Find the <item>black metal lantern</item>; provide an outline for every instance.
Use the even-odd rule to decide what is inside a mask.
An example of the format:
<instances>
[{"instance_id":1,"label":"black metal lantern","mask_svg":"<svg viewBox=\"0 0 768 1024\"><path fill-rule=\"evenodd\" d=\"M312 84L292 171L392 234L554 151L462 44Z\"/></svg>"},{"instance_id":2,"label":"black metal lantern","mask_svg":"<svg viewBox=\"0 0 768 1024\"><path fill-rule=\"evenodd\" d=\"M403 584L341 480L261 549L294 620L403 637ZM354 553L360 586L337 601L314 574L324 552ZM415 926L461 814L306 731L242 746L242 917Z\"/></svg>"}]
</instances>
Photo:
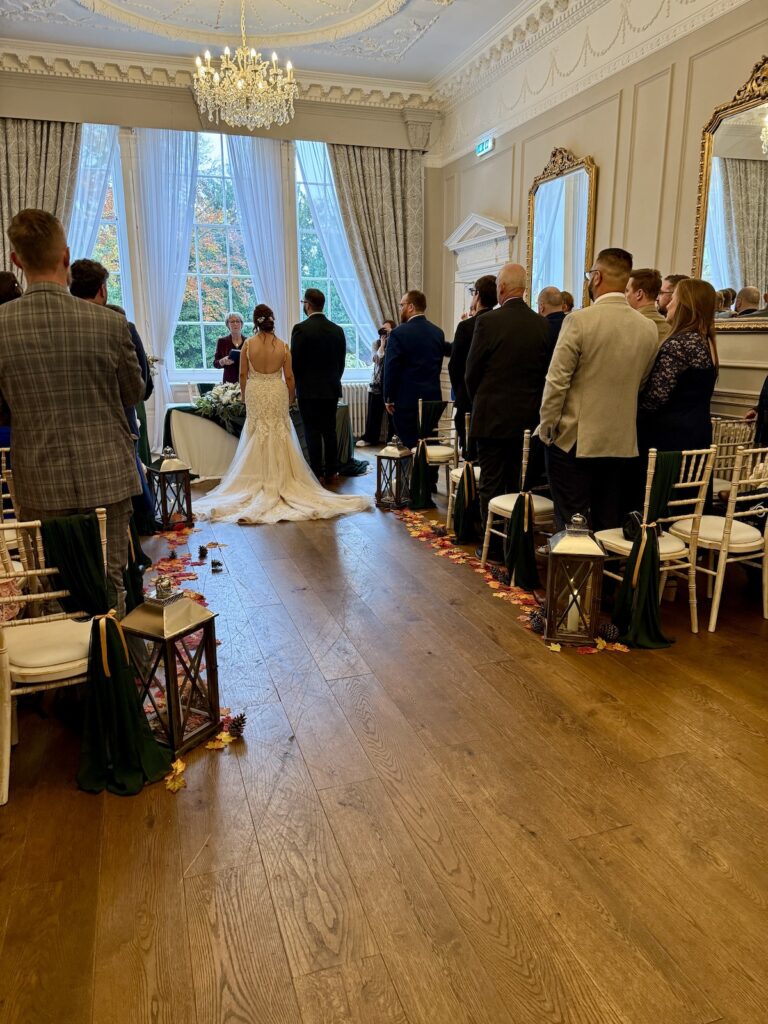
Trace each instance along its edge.
<instances>
[{"instance_id":1,"label":"black metal lantern","mask_svg":"<svg viewBox=\"0 0 768 1024\"><path fill-rule=\"evenodd\" d=\"M149 598L120 621L125 633L145 641L144 645L129 645L139 684L140 699L156 738L178 755L220 731L220 720L215 625L216 614L177 592L168 597ZM146 656L136 657L137 648L146 650Z\"/></svg>"},{"instance_id":2,"label":"black metal lantern","mask_svg":"<svg viewBox=\"0 0 768 1024\"><path fill-rule=\"evenodd\" d=\"M164 448L162 457L154 461L146 470L147 479L152 494L154 519L161 528L168 529L179 523L193 525L189 467L177 458L172 448Z\"/></svg>"},{"instance_id":3,"label":"black metal lantern","mask_svg":"<svg viewBox=\"0 0 768 1024\"><path fill-rule=\"evenodd\" d=\"M402 444L397 437L393 437L392 442L381 450L377 455L377 484L375 498L377 507L392 509L401 509L410 504L410 487L413 462L413 456L411 450Z\"/></svg>"},{"instance_id":4,"label":"black metal lantern","mask_svg":"<svg viewBox=\"0 0 768 1024\"><path fill-rule=\"evenodd\" d=\"M595 643L600 617L600 607L605 551L589 530L585 518L576 514L565 530L550 538L547 579L545 640L564 644L586 645Z\"/></svg>"}]
</instances>

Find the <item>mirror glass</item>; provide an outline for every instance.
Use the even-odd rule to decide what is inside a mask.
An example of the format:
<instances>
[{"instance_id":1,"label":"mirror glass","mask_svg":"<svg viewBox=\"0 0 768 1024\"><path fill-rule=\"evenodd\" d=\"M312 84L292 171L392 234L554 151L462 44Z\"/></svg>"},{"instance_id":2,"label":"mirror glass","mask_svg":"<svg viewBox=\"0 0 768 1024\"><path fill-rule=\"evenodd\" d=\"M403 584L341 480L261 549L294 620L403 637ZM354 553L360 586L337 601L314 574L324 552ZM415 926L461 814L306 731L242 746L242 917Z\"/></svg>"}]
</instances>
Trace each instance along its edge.
<instances>
[{"instance_id":1,"label":"mirror glass","mask_svg":"<svg viewBox=\"0 0 768 1024\"><path fill-rule=\"evenodd\" d=\"M718 290L730 288L737 292L746 288L750 293L741 298L738 311L732 307L721 311L721 318L749 316L760 310L766 316L768 284L768 101L724 118L713 133L702 269L702 276Z\"/></svg>"},{"instance_id":2,"label":"mirror glass","mask_svg":"<svg viewBox=\"0 0 768 1024\"><path fill-rule=\"evenodd\" d=\"M533 198L532 252L530 257L531 289L530 301L534 306L539 292L549 285L568 291L574 296L576 308L583 304L584 286L584 271L588 269L591 253L587 253L590 203L590 176L583 166L557 177L541 182L536 189Z\"/></svg>"}]
</instances>

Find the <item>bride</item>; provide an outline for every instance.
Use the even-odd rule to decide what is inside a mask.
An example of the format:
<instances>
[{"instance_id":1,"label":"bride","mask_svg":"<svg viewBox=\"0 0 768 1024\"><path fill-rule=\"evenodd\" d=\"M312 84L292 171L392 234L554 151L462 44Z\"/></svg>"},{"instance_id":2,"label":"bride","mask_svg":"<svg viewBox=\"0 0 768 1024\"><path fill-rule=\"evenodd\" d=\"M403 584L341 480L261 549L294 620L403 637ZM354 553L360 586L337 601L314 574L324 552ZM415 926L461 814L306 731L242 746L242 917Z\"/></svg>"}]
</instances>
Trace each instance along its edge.
<instances>
[{"instance_id":1,"label":"bride","mask_svg":"<svg viewBox=\"0 0 768 1024\"><path fill-rule=\"evenodd\" d=\"M268 306L261 304L254 309L254 335L244 343L241 350L239 383L246 407L246 420L234 458L218 487L195 502L195 514L202 519L249 523L273 523L283 520L305 520L329 518L370 508L371 500L363 496L333 494L322 487L304 459L289 413L289 406L294 402L295 388L289 347L274 334L274 314Z\"/></svg>"}]
</instances>

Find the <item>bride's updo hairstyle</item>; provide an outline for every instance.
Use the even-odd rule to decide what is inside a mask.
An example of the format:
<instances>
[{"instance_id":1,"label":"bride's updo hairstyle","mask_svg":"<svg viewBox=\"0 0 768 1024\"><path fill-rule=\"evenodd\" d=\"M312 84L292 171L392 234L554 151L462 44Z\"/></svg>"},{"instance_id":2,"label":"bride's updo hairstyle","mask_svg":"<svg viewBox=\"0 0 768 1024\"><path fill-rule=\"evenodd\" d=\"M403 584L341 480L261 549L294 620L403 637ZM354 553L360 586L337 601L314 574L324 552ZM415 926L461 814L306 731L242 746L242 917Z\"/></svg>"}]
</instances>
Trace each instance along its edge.
<instances>
[{"instance_id":1,"label":"bride's updo hairstyle","mask_svg":"<svg viewBox=\"0 0 768 1024\"><path fill-rule=\"evenodd\" d=\"M265 304L258 304L254 309L253 315L254 329L259 330L265 333L273 333L275 324L273 311Z\"/></svg>"}]
</instances>

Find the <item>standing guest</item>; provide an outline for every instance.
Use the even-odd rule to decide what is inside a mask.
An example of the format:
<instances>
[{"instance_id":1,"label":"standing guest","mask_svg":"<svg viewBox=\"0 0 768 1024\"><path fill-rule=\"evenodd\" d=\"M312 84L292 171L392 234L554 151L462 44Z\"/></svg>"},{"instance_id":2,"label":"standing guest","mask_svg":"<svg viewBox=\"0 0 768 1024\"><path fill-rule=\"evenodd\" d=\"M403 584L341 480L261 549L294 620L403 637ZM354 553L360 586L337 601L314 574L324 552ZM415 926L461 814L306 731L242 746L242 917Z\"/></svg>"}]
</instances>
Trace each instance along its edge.
<instances>
[{"instance_id":1,"label":"standing guest","mask_svg":"<svg viewBox=\"0 0 768 1024\"><path fill-rule=\"evenodd\" d=\"M14 274L8 271L2 271L0 274L0 305L20 297L23 293L20 283Z\"/></svg>"},{"instance_id":2,"label":"standing guest","mask_svg":"<svg viewBox=\"0 0 768 1024\"><path fill-rule=\"evenodd\" d=\"M341 381L346 360L346 339L342 328L326 318L324 312L325 296L319 289L311 288L304 291L303 308L307 318L293 326L291 341L291 354L299 408L304 427L311 468L319 480L333 484L337 478L337 454L336 413L339 399L342 395Z\"/></svg>"},{"instance_id":3,"label":"standing guest","mask_svg":"<svg viewBox=\"0 0 768 1024\"><path fill-rule=\"evenodd\" d=\"M574 296L569 292L564 289L561 293L563 297L563 301L562 310L566 315L573 311L575 303Z\"/></svg>"},{"instance_id":4,"label":"standing guest","mask_svg":"<svg viewBox=\"0 0 768 1024\"><path fill-rule=\"evenodd\" d=\"M660 315L666 318L668 306L675 288L678 283L682 280L688 279L688 275L681 275L673 274L663 278L662 285L656 300L656 307Z\"/></svg>"},{"instance_id":5,"label":"standing guest","mask_svg":"<svg viewBox=\"0 0 768 1024\"><path fill-rule=\"evenodd\" d=\"M736 296L734 308L734 316L738 317L750 315L758 312L761 298L759 288L749 286L741 289Z\"/></svg>"},{"instance_id":6,"label":"standing guest","mask_svg":"<svg viewBox=\"0 0 768 1024\"><path fill-rule=\"evenodd\" d=\"M632 256L620 248L603 249L586 275L593 304L570 314L565 321L546 377L538 433L547 447L546 460L557 529L562 529L576 513L586 516L595 530L619 526L621 515L621 481L627 461L638 455L636 427L638 392L650 373L659 347L656 326L629 306L624 293L632 270Z\"/></svg>"},{"instance_id":7,"label":"standing guest","mask_svg":"<svg viewBox=\"0 0 768 1024\"><path fill-rule=\"evenodd\" d=\"M245 339L243 335L243 318L237 312L230 312L224 321L230 333L217 339L213 363L214 367L223 369L222 383L238 383L239 375L239 354ZM238 354L233 356L233 352Z\"/></svg>"},{"instance_id":8,"label":"standing guest","mask_svg":"<svg viewBox=\"0 0 768 1024\"><path fill-rule=\"evenodd\" d=\"M460 321L456 329L448 366L449 375L454 394L455 412L455 423L462 450L467 453L467 439L465 435L465 419L467 414L471 412L472 404L465 382L466 365L476 326L482 316L494 309L497 299L496 277L492 275L485 275L476 281L472 291L471 316Z\"/></svg>"},{"instance_id":9,"label":"standing guest","mask_svg":"<svg viewBox=\"0 0 768 1024\"><path fill-rule=\"evenodd\" d=\"M626 291L626 295L629 305L648 319L655 325L658 335L659 345L670 335L671 329L667 321L658 311L656 307L656 301L662 289L662 279L659 271L652 268L633 269Z\"/></svg>"},{"instance_id":10,"label":"standing guest","mask_svg":"<svg viewBox=\"0 0 768 1024\"><path fill-rule=\"evenodd\" d=\"M554 351L566 313L564 309L563 292L553 286L547 286L539 294L537 302L539 315L547 319L550 341L550 354Z\"/></svg>"},{"instance_id":11,"label":"standing guest","mask_svg":"<svg viewBox=\"0 0 768 1024\"><path fill-rule=\"evenodd\" d=\"M140 491L132 440L123 409L140 401L145 385L125 319L95 303L81 301L68 293L69 251L63 226L58 219L43 210L27 209L15 215L8 229L13 264L24 271L29 286L21 298L0 308L0 363L1 399L10 415L13 434L14 474L20 517L28 520L55 517L107 507L107 572L110 601L120 617L125 611L123 570L128 560L131 497ZM34 324L34 343L30 345L30 324Z\"/></svg>"},{"instance_id":12,"label":"standing guest","mask_svg":"<svg viewBox=\"0 0 768 1024\"><path fill-rule=\"evenodd\" d=\"M494 497L519 490L524 430L536 427L550 353L550 328L547 320L533 311L525 302L526 269L518 264L506 264L500 271L497 282L499 307L478 320L466 365L466 387L472 403L470 438L476 442L480 474L479 490L482 521L486 520L489 501ZM498 547L491 557L499 560L501 553Z\"/></svg>"},{"instance_id":13,"label":"standing guest","mask_svg":"<svg viewBox=\"0 0 768 1024\"><path fill-rule=\"evenodd\" d=\"M646 452L652 447L662 451L707 448L712 441L710 404L718 373L718 361L715 333L715 291L708 282L697 279L685 279L677 284L668 308L667 319L671 329L670 336L663 342L650 375L640 395L639 406L638 437L641 451Z\"/></svg>"},{"instance_id":14,"label":"standing guest","mask_svg":"<svg viewBox=\"0 0 768 1024\"><path fill-rule=\"evenodd\" d=\"M356 446L374 445L380 443L383 417L385 413L383 390L383 373L387 342L389 335L396 325L393 320L384 320L378 331L378 338L373 344L372 358L373 364L373 373L371 382L369 386L366 422L364 431ZM391 417L387 413L387 441L391 437L392 433Z\"/></svg>"},{"instance_id":15,"label":"standing guest","mask_svg":"<svg viewBox=\"0 0 768 1024\"><path fill-rule=\"evenodd\" d=\"M384 370L384 392L387 411L393 416L394 431L404 444L411 448L415 447L419 439L418 406L419 399L426 401L439 401L441 396L440 376L446 344L443 331L426 318L427 299L422 291L410 290L403 295L399 305L401 322L389 335Z\"/></svg>"}]
</instances>

